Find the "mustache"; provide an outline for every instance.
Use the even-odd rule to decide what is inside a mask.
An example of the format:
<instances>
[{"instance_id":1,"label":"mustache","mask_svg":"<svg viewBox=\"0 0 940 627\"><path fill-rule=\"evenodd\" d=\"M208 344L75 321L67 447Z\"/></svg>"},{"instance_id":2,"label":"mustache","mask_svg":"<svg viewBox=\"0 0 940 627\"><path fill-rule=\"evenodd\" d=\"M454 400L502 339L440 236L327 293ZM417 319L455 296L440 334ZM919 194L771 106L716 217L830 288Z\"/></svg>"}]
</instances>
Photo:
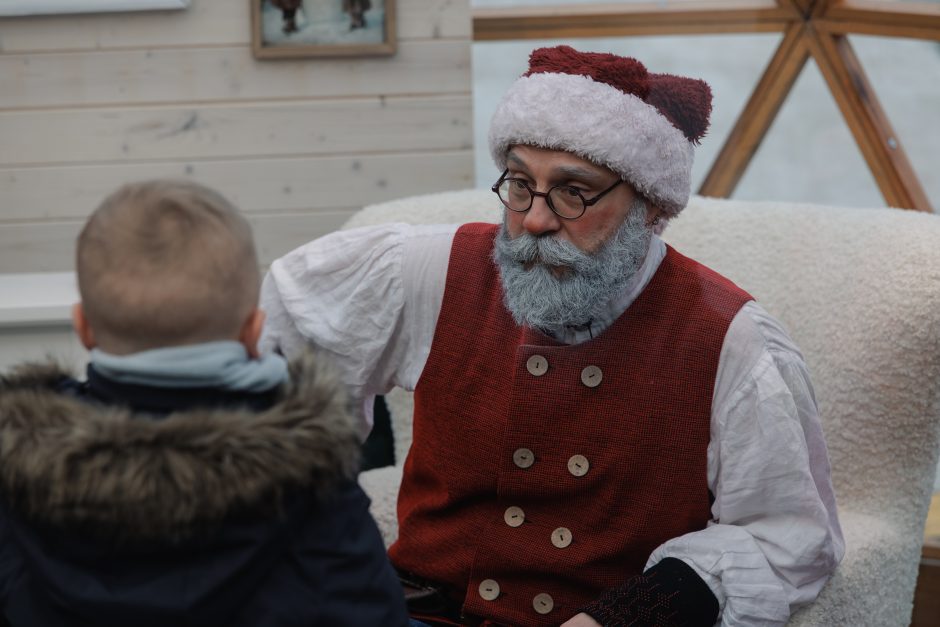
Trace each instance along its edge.
<instances>
[{"instance_id":1,"label":"mustache","mask_svg":"<svg viewBox=\"0 0 940 627\"><path fill-rule=\"evenodd\" d=\"M586 271L591 268L592 257L571 243L551 235L536 236L525 232L514 238L509 238L508 233L504 233L503 248L506 258L527 268L537 265L542 265L569 268L576 273Z\"/></svg>"}]
</instances>

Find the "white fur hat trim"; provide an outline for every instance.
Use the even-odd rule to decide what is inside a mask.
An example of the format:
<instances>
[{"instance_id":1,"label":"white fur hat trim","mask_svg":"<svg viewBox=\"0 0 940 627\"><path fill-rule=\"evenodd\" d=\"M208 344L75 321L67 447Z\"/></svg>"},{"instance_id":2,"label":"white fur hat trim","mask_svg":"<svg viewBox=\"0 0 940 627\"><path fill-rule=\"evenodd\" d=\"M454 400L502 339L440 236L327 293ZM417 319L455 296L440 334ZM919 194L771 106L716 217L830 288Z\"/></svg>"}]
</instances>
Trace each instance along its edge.
<instances>
[{"instance_id":1,"label":"white fur hat trim","mask_svg":"<svg viewBox=\"0 0 940 627\"><path fill-rule=\"evenodd\" d=\"M490 152L498 167L504 170L508 149L514 145L527 145L567 151L617 172L642 195L673 218L688 204L694 150L692 143L655 108L636 96L585 76L557 73L537 73L517 80L503 97L493 117L489 133Z\"/></svg>"}]
</instances>

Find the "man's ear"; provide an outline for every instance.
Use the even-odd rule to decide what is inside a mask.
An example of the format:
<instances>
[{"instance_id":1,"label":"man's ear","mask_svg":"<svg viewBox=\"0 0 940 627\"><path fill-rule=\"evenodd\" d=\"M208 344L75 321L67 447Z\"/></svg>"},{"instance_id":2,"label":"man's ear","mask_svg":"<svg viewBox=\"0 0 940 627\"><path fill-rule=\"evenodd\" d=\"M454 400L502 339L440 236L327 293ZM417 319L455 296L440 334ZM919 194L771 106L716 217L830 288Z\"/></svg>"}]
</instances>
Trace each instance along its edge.
<instances>
[{"instance_id":1,"label":"man's ear","mask_svg":"<svg viewBox=\"0 0 940 627\"><path fill-rule=\"evenodd\" d=\"M239 342L243 344L251 358L256 358L260 357L260 353L258 349L258 344L261 336L266 315L261 309L254 308L247 317L243 325L238 338Z\"/></svg>"},{"instance_id":2,"label":"man's ear","mask_svg":"<svg viewBox=\"0 0 940 627\"><path fill-rule=\"evenodd\" d=\"M93 331L85 315L82 303L80 302L73 305L71 312L72 315L73 327L83 346L88 350L95 348L97 344Z\"/></svg>"}]
</instances>

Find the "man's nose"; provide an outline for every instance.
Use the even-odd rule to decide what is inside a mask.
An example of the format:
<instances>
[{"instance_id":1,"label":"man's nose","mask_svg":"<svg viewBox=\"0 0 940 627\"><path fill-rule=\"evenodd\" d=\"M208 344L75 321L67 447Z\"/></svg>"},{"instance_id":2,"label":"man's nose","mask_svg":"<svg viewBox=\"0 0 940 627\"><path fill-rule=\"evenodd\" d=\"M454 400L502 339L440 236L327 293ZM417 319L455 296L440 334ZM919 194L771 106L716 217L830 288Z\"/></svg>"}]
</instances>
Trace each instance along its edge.
<instances>
[{"instance_id":1,"label":"man's nose","mask_svg":"<svg viewBox=\"0 0 940 627\"><path fill-rule=\"evenodd\" d=\"M536 236L555 232L559 230L561 226L561 220L551 209L547 203L547 198L540 196L535 196L531 207L526 213L522 225L525 230L529 233Z\"/></svg>"}]
</instances>

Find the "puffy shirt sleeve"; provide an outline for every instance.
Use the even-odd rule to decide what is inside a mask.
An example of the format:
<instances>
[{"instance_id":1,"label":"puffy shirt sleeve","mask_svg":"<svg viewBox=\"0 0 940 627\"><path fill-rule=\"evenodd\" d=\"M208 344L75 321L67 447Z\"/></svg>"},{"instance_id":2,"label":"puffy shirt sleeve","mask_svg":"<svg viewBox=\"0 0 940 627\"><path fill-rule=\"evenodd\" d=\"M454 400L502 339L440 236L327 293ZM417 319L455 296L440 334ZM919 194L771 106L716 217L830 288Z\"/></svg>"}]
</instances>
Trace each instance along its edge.
<instances>
[{"instance_id":1,"label":"puffy shirt sleeve","mask_svg":"<svg viewBox=\"0 0 940 627\"><path fill-rule=\"evenodd\" d=\"M371 424L371 397L386 392L395 385L413 390L426 361L442 300L450 247L456 227L452 225L414 226L402 224L388 224L335 232L304 245L275 261L262 282L260 307L268 314L260 346L262 351L277 350L291 358L309 343L333 357L354 400L361 404L366 421Z\"/></svg>"},{"instance_id":2,"label":"puffy shirt sleeve","mask_svg":"<svg viewBox=\"0 0 940 627\"><path fill-rule=\"evenodd\" d=\"M668 541L650 555L647 569L667 557L681 558L703 578L719 601L721 625L784 625L793 610L815 599L844 554L844 542L838 520L827 452L809 374L801 354L780 324L758 305L749 302L734 319L723 344L713 400L711 438L708 450L708 482L714 496L712 519L706 528Z\"/></svg>"}]
</instances>

